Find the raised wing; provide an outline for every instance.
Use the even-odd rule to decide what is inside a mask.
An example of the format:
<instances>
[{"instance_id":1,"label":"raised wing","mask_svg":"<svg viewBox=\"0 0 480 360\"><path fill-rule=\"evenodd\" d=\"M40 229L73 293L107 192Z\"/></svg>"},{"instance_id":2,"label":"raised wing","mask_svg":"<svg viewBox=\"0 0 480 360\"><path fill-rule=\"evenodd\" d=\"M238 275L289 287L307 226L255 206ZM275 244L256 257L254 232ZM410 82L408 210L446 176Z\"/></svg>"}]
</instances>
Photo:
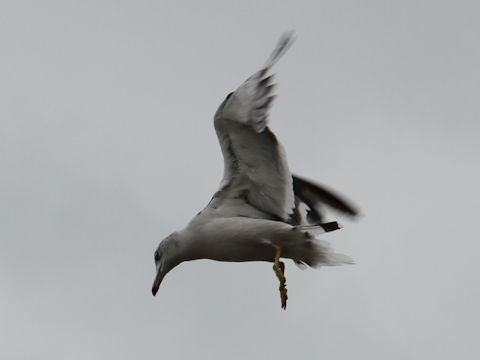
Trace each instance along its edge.
<instances>
[{"instance_id":1,"label":"raised wing","mask_svg":"<svg viewBox=\"0 0 480 360\"><path fill-rule=\"evenodd\" d=\"M267 127L268 119L268 112L274 97L271 93L273 88L272 82L272 76L267 76L267 72L288 49L294 40L291 32L282 37L264 66L227 97L216 112L214 122L224 158L224 174L219 190L214 196L209 206L215 209L219 209L224 216L243 216L260 217L287 221L292 213L295 206L291 173L288 168L283 148L274 135Z\"/></svg>"},{"instance_id":2,"label":"raised wing","mask_svg":"<svg viewBox=\"0 0 480 360\"><path fill-rule=\"evenodd\" d=\"M332 209L343 215L346 215L352 218L356 217L359 213L358 208L342 196L335 192L311 181L297 175L293 175L293 186L295 197L295 201L296 205L294 213L289 222L294 225L299 224L316 224L324 222L326 220L324 217L326 211Z\"/></svg>"}]
</instances>

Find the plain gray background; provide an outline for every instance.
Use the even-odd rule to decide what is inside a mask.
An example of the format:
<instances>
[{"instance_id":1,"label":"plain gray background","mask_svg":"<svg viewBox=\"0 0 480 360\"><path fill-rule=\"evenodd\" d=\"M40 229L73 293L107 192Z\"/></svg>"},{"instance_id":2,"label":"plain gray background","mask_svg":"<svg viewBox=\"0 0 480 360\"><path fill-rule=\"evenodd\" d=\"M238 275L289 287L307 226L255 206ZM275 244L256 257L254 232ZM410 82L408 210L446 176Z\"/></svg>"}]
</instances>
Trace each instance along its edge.
<instances>
[{"instance_id":1,"label":"plain gray background","mask_svg":"<svg viewBox=\"0 0 480 360\"><path fill-rule=\"evenodd\" d=\"M480 33L478 1L242 1L236 2L214 1L2 1L0 8L0 290L0 358L5 359L297 359L472 359L479 356L478 333L480 293L478 283L479 129ZM278 86L270 126L286 148L291 170L339 190L360 206L364 216L359 222L343 221L345 229L322 237L356 260L357 265L301 271L288 261L286 272L290 297L287 311L281 311L277 280L269 263L234 264L199 261L182 264L168 275L154 299L150 291L154 275L153 251L163 237L180 228L207 203L221 181L223 162L211 119L222 99L263 64L282 32L294 28L298 39L274 70Z\"/></svg>"}]
</instances>

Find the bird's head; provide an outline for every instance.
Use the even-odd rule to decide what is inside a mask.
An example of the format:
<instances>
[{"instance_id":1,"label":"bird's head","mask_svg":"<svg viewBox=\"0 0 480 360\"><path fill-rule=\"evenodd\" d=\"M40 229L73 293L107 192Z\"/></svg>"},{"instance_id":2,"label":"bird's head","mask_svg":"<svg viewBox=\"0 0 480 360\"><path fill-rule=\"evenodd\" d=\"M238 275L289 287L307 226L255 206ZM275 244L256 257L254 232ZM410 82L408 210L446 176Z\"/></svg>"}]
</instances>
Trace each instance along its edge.
<instances>
[{"instance_id":1,"label":"bird's head","mask_svg":"<svg viewBox=\"0 0 480 360\"><path fill-rule=\"evenodd\" d=\"M153 283L152 290L153 295L155 296L163 279L167 273L181 262L179 254L179 233L175 232L167 237L161 241L158 247L154 253L154 258L156 269L156 275Z\"/></svg>"}]
</instances>

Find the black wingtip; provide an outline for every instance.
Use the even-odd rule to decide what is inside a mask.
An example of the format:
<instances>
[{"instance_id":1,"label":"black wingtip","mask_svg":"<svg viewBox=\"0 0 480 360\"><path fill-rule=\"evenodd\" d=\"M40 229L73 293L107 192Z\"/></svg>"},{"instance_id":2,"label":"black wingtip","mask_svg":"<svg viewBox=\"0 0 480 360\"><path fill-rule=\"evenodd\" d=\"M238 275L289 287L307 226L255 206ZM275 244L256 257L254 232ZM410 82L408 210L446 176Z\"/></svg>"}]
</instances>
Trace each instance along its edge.
<instances>
[{"instance_id":1,"label":"black wingtip","mask_svg":"<svg viewBox=\"0 0 480 360\"><path fill-rule=\"evenodd\" d=\"M336 221L332 221L334 222L330 222L321 224L320 225L324 230L325 232L329 232L341 229L343 227Z\"/></svg>"},{"instance_id":2,"label":"black wingtip","mask_svg":"<svg viewBox=\"0 0 480 360\"><path fill-rule=\"evenodd\" d=\"M360 212L358 208L344 198L333 191L325 188L325 187L312 182L296 175L292 175L294 193L314 211L317 203L324 204L340 212L353 218L359 216ZM311 214L315 216L315 213Z\"/></svg>"}]
</instances>

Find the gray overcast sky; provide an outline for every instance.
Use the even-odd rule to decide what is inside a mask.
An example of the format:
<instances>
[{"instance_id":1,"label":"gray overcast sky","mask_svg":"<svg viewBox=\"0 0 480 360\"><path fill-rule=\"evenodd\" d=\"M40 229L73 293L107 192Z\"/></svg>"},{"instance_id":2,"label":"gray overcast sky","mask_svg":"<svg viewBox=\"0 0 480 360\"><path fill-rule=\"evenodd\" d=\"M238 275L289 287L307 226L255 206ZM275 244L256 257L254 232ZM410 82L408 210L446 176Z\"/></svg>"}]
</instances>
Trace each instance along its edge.
<instances>
[{"instance_id":1,"label":"gray overcast sky","mask_svg":"<svg viewBox=\"0 0 480 360\"><path fill-rule=\"evenodd\" d=\"M475 1L243 1L239 2L109 1L2 1L0 8L0 187L0 358L5 359L261 359L324 358L333 359L473 359L479 356L478 333L480 293L478 284L479 122L480 5ZM271 128L286 147L291 170L339 190L357 203L365 215L359 222L344 221L344 230L324 236L339 251L356 258L357 265L301 271L288 261L289 307L281 311L276 279L268 263L229 264L204 261L185 263L169 273L155 299L150 291L154 275L153 252L161 238L180 228L207 203L219 183L224 165L213 127L213 114L223 98L263 63L283 31L296 29L297 41L275 69L278 96L271 113Z\"/></svg>"}]
</instances>

